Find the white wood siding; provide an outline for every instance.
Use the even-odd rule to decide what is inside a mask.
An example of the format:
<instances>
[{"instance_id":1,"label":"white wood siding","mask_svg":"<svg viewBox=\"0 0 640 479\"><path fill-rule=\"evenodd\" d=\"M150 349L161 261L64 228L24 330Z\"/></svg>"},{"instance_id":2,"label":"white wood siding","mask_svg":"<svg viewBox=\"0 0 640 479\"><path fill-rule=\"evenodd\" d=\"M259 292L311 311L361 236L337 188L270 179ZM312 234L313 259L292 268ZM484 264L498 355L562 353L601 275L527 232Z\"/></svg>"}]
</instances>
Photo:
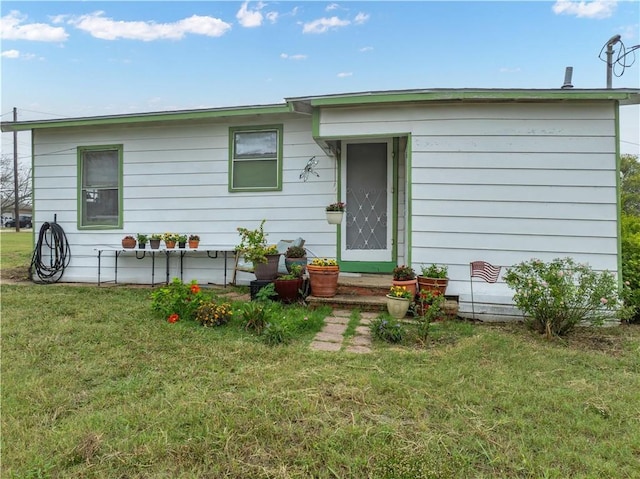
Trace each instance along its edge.
<instances>
[{"instance_id":1,"label":"white wood siding","mask_svg":"<svg viewBox=\"0 0 640 479\"><path fill-rule=\"evenodd\" d=\"M265 228L272 242L304 236L308 250L319 256L336 257L336 229L326 223L324 207L336 199L335 160L325 155L311 137L310 118L290 116L231 123L187 123L178 126L146 127L74 128L55 130L39 130L34 133L34 199L36 232L44 222L53 222L55 216L67 235L71 250L71 263L63 276L66 281L97 282L97 247L118 245L125 234L162 232L191 233L200 234L202 245L236 245L239 239L236 227L255 228L266 217ZM123 144L123 204L124 226L122 230L77 230L77 146ZM283 191L230 193L228 189L228 130L230 126L274 124L283 123ZM185 258L184 280L223 283L223 259L215 260L202 256ZM151 258L139 260L128 254L120 256L118 263L118 282L151 283ZM321 177L310 176L306 184L298 177L310 157L315 155L319 162L316 170ZM113 279L114 254L103 254L102 280ZM156 257L156 281L164 280L164 257ZM170 277L179 275L178 260L171 260ZM239 279L247 284L254 276L244 274Z\"/></svg>"},{"instance_id":2,"label":"white wood siding","mask_svg":"<svg viewBox=\"0 0 640 479\"><path fill-rule=\"evenodd\" d=\"M545 260L566 256L591 264L596 269L617 270L617 206L615 140L615 110L613 104L586 103L534 103L414 105L402 108L388 106L359 108L349 107L330 109L322 112L320 134L324 137L356 137L410 133L412 157L411 237L413 266L418 270L422 264L443 263L449 266L450 284L447 294L460 295L462 314L471 312L469 261L484 260L497 265L509 265L535 257ZM493 316L513 313L510 300L512 293L504 284L489 285L474 282L474 297L486 304L475 309Z\"/></svg>"}]
</instances>

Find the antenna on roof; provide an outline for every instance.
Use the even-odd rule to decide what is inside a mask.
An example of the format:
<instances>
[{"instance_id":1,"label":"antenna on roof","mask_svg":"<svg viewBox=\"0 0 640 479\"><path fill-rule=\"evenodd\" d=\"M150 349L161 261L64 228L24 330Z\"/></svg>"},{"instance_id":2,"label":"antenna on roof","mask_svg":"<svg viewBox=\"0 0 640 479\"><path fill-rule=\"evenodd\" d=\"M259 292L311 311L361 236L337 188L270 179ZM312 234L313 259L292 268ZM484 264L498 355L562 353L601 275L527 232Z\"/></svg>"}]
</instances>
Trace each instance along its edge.
<instances>
[{"instance_id":1,"label":"antenna on roof","mask_svg":"<svg viewBox=\"0 0 640 479\"><path fill-rule=\"evenodd\" d=\"M620 35L616 35L611 37L606 44L606 55L607 73L606 80L607 84L606 88L611 90L612 86L612 82L613 60L613 46L620 41L621 37Z\"/></svg>"}]
</instances>

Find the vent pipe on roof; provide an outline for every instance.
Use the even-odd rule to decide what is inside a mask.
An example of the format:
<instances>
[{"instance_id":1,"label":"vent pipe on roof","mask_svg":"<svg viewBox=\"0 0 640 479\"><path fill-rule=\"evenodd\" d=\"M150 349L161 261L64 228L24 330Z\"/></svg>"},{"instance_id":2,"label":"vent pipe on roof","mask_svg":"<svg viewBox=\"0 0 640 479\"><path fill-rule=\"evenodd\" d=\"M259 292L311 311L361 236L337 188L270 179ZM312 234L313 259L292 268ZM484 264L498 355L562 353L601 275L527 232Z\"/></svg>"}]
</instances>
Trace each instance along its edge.
<instances>
[{"instance_id":1,"label":"vent pipe on roof","mask_svg":"<svg viewBox=\"0 0 640 479\"><path fill-rule=\"evenodd\" d=\"M565 72L564 84L563 84L561 88L564 89L570 89L574 87L571 83L572 79L573 67L568 66L570 67L566 67Z\"/></svg>"}]
</instances>

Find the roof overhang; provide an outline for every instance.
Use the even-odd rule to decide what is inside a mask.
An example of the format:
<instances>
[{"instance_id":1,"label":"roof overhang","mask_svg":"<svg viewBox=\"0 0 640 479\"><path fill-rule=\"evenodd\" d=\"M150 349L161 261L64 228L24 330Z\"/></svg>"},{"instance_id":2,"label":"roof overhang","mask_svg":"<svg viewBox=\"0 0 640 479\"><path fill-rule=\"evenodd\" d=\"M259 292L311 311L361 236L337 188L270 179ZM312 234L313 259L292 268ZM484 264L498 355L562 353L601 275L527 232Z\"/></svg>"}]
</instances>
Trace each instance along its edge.
<instances>
[{"instance_id":1,"label":"roof overhang","mask_svg":"<svg viewBox=\"0 0 640 479\"><path fill-rule=\"evenodd\" d=\"M581 101L616 101L623 105L629 105L640 104L640 89L597 89L593 90L579 89L430 89L426 90L406 90L352 93L292 98L287 98L286 102L300 104L305 103L313 107L348 106L393 103L422 102L558 102Z\"/></svg>"},{"instance_id":2,"label":"roof overhang","mask_svg":"<svg viewBox=\"0 0 640 479\"><path fill-rule=\"evenodd\" d=\"M262 115L288 114L301 115L311 115L315 108L380 104L436 102L543 102L559 102L610 101L617 102L621 105L640 105L640 89L634 89L482 89L424 89L417 90L378 91L289 98L285 99L286 103L265 105L142 113L44 120L9 122L2 122L0 126L3 132L26 131L40 129L118 125L131 125L156 124L190 121L220 120L236 117L258 117Z\"/></svg>"},{"instance_id":3,"label":"roof overhang","mask_svg":"<svg viewBox=\"0 0 640 479\"><path fill-rule=\"evenodd\" d=\"M262 115L287 114L293 111L289 104L273 104L252 106L173 111L142 113L72 118L11 122L1 122L1 132L25 131L39 129L100 126L117 125L134 125L183 121L198 121L237 117L253 117Z\"/></svg>"}]
</instances>

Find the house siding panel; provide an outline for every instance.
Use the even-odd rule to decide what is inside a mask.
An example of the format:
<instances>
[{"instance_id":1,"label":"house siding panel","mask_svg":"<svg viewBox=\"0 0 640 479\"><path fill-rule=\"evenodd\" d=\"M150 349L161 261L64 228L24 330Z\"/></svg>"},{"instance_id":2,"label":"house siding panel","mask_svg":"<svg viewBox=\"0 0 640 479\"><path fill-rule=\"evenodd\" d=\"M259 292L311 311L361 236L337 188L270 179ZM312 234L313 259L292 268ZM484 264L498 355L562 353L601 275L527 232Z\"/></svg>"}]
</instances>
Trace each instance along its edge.
<instances>
[{"instance_id":1,"label":"house siding panel","mask_svg":"<svg viewBox=\"0 0 640 479\"><path fill-rule=\"evenodd\" d=\"M336 257L336 228L326 224L323 206L335 200L334 170L336 161L326 156L311 136L311 120L307 117L279 116L251 121L234 120L233 124L217 122L187 123L169 127L123 127L41 130L34 131L34 201L37 212L36 227L56 217L69 239L72 257L71 263L64 276L66 281L97 281L97 247L118 246L124 234L161 232L196 233L202 237L202 245L236 245L239 239L236 227L257 227L262 219L267 218L265 228L274 244L281 239L304 236L310 250L319 256ZM123 143L123 206L124 224L122 230L77 231L77 146ZM230 126L262 125L267 124L284 124L283 147L283 190L279 192L254 192L232 193L228 192L228 130ZM184 280L222 283L224 276L223 259L210 259L205 256L185 257ZM150 259L136 260L133 255L125 254L118 259L118 282L151 283ZM321 177L309 177L309 183L303 183L299 176L308 159L315 155L319 162L317 169ZM102 280L113 279L114 255L106 252L102 258ZM164 280L164 257L156 258L156 281ZM169 276L179 275L178 263L172 257ZM247 283L253 276L244 274L240 280ZM228 259L229 279L233 261Z\"/></svg>"},{"instance_id":2,"label":"house siding panel","mask_svg":"<svg viewBox=\"0 0 640 479\"><path fill-rule=\"evenodd\" d=\"M321 113L320 134L324 138L390 135L405 132L411 135L412 228L411 237L413 266L419 270L420 264L443 263L448 264L451 280L447 294L460 295L462 315L470 311L469 261L484 260L501 265L509 265L535 257L545 260L571 255L597 269L617 270L617 217L615 108L612 103L569 103L553 103L455 104L332 108ZM490 291L492 316L514 313L510 300L511 292L502 284L480 287Z\"/></svg>"}]
</instances>

